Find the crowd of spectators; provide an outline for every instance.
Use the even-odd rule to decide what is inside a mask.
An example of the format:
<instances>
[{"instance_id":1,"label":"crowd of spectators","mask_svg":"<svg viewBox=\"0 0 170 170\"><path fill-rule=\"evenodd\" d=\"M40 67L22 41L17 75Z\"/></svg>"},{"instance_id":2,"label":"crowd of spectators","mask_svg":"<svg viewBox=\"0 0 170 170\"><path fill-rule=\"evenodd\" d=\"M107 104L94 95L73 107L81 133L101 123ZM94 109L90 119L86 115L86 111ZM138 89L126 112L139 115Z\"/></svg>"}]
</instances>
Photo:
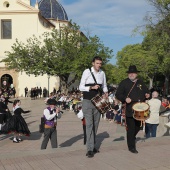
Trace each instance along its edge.
<instances>
[{"instance_id":1,"label":"crowd of spectators","mask_svg":"<svg viewBox=\"0 0 170 170\"><path fill-rule=\"evenodd\" d=\"M44 101L46 104L47 102L47 101L49 98L54 99L57 101L57 106L61 108L63 110L67 110L75 112L75 114L77 114L77 110L80 109L82 102L81 104L82 99L82 95L81 92L78 91L74 92L69 92L68 94L57 92L55 93L54 91L50 93L49 97L46 97ZM80 104L78 107L78 103Z\"/></svg>"},{"instance_id":2,"label":"crowd of spectators","mask_svg":"<svg viewBox=\"0 0 170 170\"><path fill-rule=\"evenodd\" d=\"M47 100L50 98L55 99L58 107L60 107L60 109L70 111L75 113L76 114L81 110L82 106L83 95L79 90L73 91L68 92L68 94L62 93L54 88L52 92L49 94L49 98L48 96L48 92L46 88L43 88L43 90L40 88L36 87L31 89L31 98L34 99L43 97L45 98L44 102L47 103ZM125 115L123 111L123 105L120 101L116 99L114 95L116 91L116 87L114 90L109 93L109 102L111 106L111 109L106 112L103 117L104 117L104 119L111 123L114 123L119 124L122 126L126 125L125 124ZM161 100L161 107L159 113L162 114L168 111L170 112L170 97L168 96L161 97L161 99L159 95L159 100ZM154 91L151 91L151 95L152 93Z\"/></svg>"}]
</instances>

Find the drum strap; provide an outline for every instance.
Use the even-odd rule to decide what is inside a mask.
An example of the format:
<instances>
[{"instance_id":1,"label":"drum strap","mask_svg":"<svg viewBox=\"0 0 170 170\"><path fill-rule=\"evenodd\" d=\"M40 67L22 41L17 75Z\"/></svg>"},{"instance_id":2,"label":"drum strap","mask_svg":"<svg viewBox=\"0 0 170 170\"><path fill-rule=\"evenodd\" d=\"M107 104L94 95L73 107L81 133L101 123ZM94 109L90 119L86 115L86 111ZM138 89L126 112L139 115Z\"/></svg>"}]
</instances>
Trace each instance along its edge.
<instances>
[{"instance_id":1,"label":"drum strap","mask_svg":"<svg viewBox=\"0 0 170 170\"><path fill-rule=\"evenodd\" d=\"M123 108L124 112L125 118L125 129L128 130L126 122L126 101ZM127 96L128 97L131 92L132 91L134 87L137 82L137 80L136 80L130 90Z\"/></svg>"},{"instance_id":2,"label":"drum strap","mask_svg":"<svg viewBox=\"0 0 170 170\"><path fill-rule=\"evenodd\" d=\"M91 72L91 68L89 68L90 71L96 85L98 84L94 75L92 71ZM103 91L101 87L98 89L99 94L102 95Z\"/></svg>"},{"instance_id":3,"label":"drum strap","mask_svg":"<svg viewBox=\"0 0 170 170\"><path fill-rule=\"evenodd\" d=\"M129 95L133 89L137 81L138 80L136 80L130 90L126 98L130 96ZM125 113L126 111L126 101L124 105Z\"/></svg>"},{"instance_id":4,"label":"drum strap","mask_svg":"<svg viewBox=\"0 0 170 170\"><path fill-rule=\"evenodd\" d=\"M134 87L137 82L137 79L134 83L127 96L128 97L131 92L132 91Z\"/></svg>"}]
</instances>

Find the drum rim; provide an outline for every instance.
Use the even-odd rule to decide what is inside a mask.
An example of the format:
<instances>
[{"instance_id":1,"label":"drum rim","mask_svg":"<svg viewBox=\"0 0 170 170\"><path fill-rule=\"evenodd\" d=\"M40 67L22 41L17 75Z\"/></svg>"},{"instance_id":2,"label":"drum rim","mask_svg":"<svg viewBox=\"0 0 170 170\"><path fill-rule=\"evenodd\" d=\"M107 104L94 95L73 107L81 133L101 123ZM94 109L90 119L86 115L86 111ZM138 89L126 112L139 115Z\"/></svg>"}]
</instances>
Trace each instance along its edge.
<instances>
[{"instance_id":1,"label":"drum rim","mask_svg":"<svg viewBox=\"0 0 170 170\"><path fill-rule=\"evenodd\" d=\"M148 117L140 118L142 119L136 118L133 114L133 118L139 121L144 121L150 118L150 115L146 116Z\"/></svg>"},{"instance_id":2,"label":"drum rim","mask_svg":"<svg viewBox=\"0 0 170 170\"><path fill-rule=\"evenodd\" d=\"M132 109L135 111L138 111L133 109L134 105L139 103L143 103L147 105L148 105L148 109L147 109L148 111L150 107L148 103L144 102L138 102L132 105ZM139 110L138 112L140 112Z\"/></svg>"}]
</instances>

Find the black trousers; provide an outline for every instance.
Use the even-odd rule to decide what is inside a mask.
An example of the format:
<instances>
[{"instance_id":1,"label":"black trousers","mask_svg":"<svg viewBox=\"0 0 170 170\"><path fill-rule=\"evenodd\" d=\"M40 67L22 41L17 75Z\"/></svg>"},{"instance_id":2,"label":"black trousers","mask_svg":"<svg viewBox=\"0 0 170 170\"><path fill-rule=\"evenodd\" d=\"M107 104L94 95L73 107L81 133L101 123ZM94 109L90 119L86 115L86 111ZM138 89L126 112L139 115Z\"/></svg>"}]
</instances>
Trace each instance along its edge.
<instances>
[{"instance_id":1,"label":"black trousers","mask_svg":"<svg viewBox=\"0 0 170 170\"><path fill-rule=\"evenodd\" d=\"M6 122L6 114L0 114L0 124L2 124Z\"/></svg>"},{"instance_id":2,"label":"black trousers","mask_svg":"<svg viewBox=\"0 0 170 170\"><path fill-rule=\"evenodd\" d=\"M126 117L127 131L127 141L128 149L132 149L135 148L136 150L136 141L135 143L137 133L141 130L140 129L141 122L136 120L132 117Z\"/></svg>"}]
</instances>

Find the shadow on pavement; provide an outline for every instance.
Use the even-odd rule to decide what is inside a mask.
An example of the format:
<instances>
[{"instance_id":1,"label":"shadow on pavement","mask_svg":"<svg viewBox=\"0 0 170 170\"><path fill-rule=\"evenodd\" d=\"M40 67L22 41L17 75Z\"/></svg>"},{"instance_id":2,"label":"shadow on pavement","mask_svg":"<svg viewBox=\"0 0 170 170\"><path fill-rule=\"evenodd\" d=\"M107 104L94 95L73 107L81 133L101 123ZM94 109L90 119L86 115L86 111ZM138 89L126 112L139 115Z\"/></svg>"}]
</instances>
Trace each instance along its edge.
<instances>
[{"instance_id":1,"label":"shadow on pavement","mask_svg":"<svg viewBox=\"0 0 170 170\"><path fill-rule=\"evenodd\" d=\"M61 147L67 147L72 145L78 141L79 140L84 139L84 135L83 134L79 134L81 135L78 135L64 142L59 145ZM98 147L100 147L102 142L105 138L109 138L109 134L106 132L102 132L104 133L100 133L96 136L97 140L97 143L99 143Z\"/></svg>"},{"instance_id":2,"label":"shadow on pavement","mask_svg":"<svg viewBox=\"0 0 170 170\"><path fill-rule=\"evenodd\" d=\"M125 137L124 136L120 136L120 137L113 140L113 142L116 141L121 141L125 140Z\"/></svg>"},{"instance_id":3,"label":"shadow on pavement","mask_svg":"<svg viewBox=\"0 0 170 170\"><path fill-rule=\"evenodd\" d=\"M167 131L162 135L165 136L169 136L170 135L169 130L170 132L170 128L167 128Z\"/></svg>"},{"instance_id":4,"label":"shadow on pavement","mask_svg":"<svg viewBox=\"0 0 170 170\"><path fill-rule=\"evenodd\" d=\"M110 136L106 131L98 134L97 135L96 137L97 139L98 148L95 149L99 149L101 145L105 138L109 138Z\"/></svg>"},{"instance_id":5,"label":"shadow on pavement","mask_svg":"<svg viewBox=\"0 0 170 170\"><path fill-rule=\"evenodd\" d=\"M22 136L22 139L25 140L38 140L42 137L43 133L41 133L38 131L34 132L31 132L31 135L29 137L25 136Z\"/></svg>"},{"instance_id":6,"label":"shadow on pavement","mask_svg":"<svg viewBox=\"0 0 170 170\"><path fill-rule=\"evenodd\" d=\"M26 136L24 135L20 137L24 140L39 140L43 134L44 133L41 133L37 131L38 132L31 132L31 135L30 136ZM13 140L13 134L9 134L11 135L7 135L4 137L2 137L2 139L10 138L8 139ZM0 139L1 140L1 137Z\"/></svg>"},{"instance_id":7,"label":"shadow on pavement","mask_svg":"<svg viewBox=\"0 0 170 170\"><path fill-rule=\"evenodd\" d=\"M67 147L72 145L79 140L83 139L84 137L84 135L82 134L75 136L72 138L64 142L59 145L61 147Z\"/></svg>"},{"instance_id":8,"label":"shadow on pavement","mask_svg":"<svg viewBox=\"0 0 170 170\"><path fill-rule=\"evenodd\" d=\"M2 134L1 136L0 134L0 141L4 140L13 136L12 134L5 134L7 135Z\"/></svg>"},{"instance_id":9,"label":"shadow on pavement","mask_svg":"<svg viewBox=\"0 0 170 170\"><path fill-rule=\"evenodd\" d=\"M146 138L145 137L141 138L142 137L137 137L136 140L136 142L141 141L141 142L145 142Z\"/></svg>"}]
</instances>

